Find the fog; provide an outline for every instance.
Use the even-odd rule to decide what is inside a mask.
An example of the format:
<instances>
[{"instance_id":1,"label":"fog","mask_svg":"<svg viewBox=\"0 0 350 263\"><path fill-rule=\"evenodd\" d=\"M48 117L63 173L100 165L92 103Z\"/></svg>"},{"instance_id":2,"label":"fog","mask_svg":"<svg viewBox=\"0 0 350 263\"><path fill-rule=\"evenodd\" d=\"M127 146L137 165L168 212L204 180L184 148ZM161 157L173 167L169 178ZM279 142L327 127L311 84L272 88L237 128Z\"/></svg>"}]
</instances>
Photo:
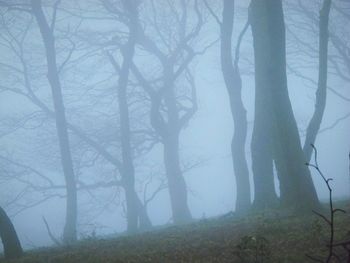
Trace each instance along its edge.
<instances>
[{"instance_id":1,"label":"fog","mask_svg":"<svg viewBox=\"0 0 350 263\"><path fill-rule=\"evenodd\" d=\"M9 214L24 249L53 245L43 218L47 221L50 231L59 240L64 240L64 230L67 218L67 181L63 167L64 144L58 137L64 138L64 130L68 135L73 171L73 181L77 190L77 209L76 232L78 239L143 231L141 225L131 230L132 206L125 199L129 184L146 210L153 227L220 216L236 209L237 189L231 150L231 141L235 130L230 103L220 60L220 26L215 19L222 19L222 1L138 1L138 24L135 40L130 37L133 24L132 2L91 0L87 1L44 1L41 5L44 16L53 30L58 87L48 71L49 41L45 44L44 29L39 27L38 11L31 11L35 1L0 1L0 206ZM350 198L349 150L350 118L349 106L350 94L349 86L350 74L349 1L333 1L329 19L327 99L324 114L314 143L318 153L318 163L323 173L334 179L331 183L335 200ZM307 128L314 113L319 70L319 42L318 15L323 1L314 0L299 4L291 0L283 2L286 36L288 92L302 145L304 144ZM245 157L248 165L251 203L255 201L251 143L255 119L255 79L253 38L250 26L242 38L239 65L242 83L242 100L247 113L247 137L245 143ZM175 140L171 133L178 134L178 155L187 197L191 220L180 212L176 223L172 208L179 206L176 202L184 197L179 188L173 191L176 200L171 202L169 194L169 177L176 168L176 150L164 158L166 142L169 136L169 149L177 149L170 144ZM248 1L235 1L232 52L234 57L238 38L248 18ZM311 176L319 200L327 202L328 194L326 185L316 170L310 167ZM62 91L62 103L66 120L61 120L59 102L53 102L53 89ZM126 106L129 116L127 121L121 114L123 75L124 74ZM128 157L131 158L135 179L134 184L121 173L129 174ZM280 196L280 180L274 167L274 182L277 195ZM165 133L156 122L160 117L168 125ZM177 110L177 124L171 125L173 108ZM130 51L131 42L135 41L134 51ZM143 220L137 214L136 224ZM64 125L60 132L56 125ZM126 62L131 53L131 62ZM290 138L288 133L283 140ZM158 112L156 119L152 114Z\"/></svg>"}]
</instances>

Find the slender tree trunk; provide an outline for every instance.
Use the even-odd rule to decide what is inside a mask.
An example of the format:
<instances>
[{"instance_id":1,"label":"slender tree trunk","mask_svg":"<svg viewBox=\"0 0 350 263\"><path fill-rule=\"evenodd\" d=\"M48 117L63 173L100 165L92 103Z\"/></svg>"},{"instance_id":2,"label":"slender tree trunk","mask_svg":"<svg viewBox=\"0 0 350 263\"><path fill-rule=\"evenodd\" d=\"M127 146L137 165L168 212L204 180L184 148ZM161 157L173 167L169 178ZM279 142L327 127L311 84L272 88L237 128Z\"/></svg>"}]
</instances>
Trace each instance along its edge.
<instances>
[{"instance_id":1,"label":"slender tree trunk","mask_svg":"<svg viewBox=\"0 0 350 263\"><path fill-rule=\"evenodd\" d=\"M138 42L146 50L158 58L163 70L163 86L159 91L159 87L154 86L144 78L137 68L133 66L133 71L136 77L150 97L151 101L150 118L151 125L161 138L164 149L164 162L167 178L173 219L174 223L182 223L190 221L192 218L188 205L186 184L181 169L179 157L179 138L180 132L183 127L189 120L196 110L194 103L192 109L183 116L179 117L178 101L174 89L174 83L178 77L187 67L192 60L195 54L189 44L199 34L203 21L198 8L197 2L194 3L197 15L197 24L191 32L187 32L186 25L188 17L186 10L187 6L186 1L182 1L181 7L183 13L179 21L179 38L177 41L177 46L175 50L164 53L152 39L147 37L144 32L139 35ZM177 71L173 72L176 65ZM183 57L185 61L181 61ZM186 50L186 53L181 52Z\"/></svg>"},{"instance_id":2,"label":"slender tree trunk","mask_svg":"<svg viewBox=\"0 0 350 263\"><path fill-rule=\"evenodd\" d=\"M135 171L133 161L133 156L131 144L131 139L130 120L128 104L127 91L130 69L134 55L137 37L138 25L138 4L134 1L128 1L124 0L123 5L126 12L128 12L129 21L128 25L129 29L129 35L128 40L122 49L123 60L119 74L118 89L118 101L120 120L121 132L122 166L122 179L125 192L127 211L127 231L132 234L138 230L138 223L140 223L140 227L144 229L150 227L151 223L145 210L135 190ZM111 63L116 67L116 63L112 56L109 56Z\"/></svg>"},{"instance_id":3,"label":"slender tree trunk","mask_svg":"<svg viewBox=\"0 0 350 263\"><path fill-rule=\"evenodd\" d=\"M135 171L133 161L133 154L131 144L131 139L130 120L128 104L127 91L131 65L133 60L138 32L138 4L134 1L123 0L123 5L126 12L128 12L129 21L128 25L129 29L129 36L127 42L122 49L123 62L122 63L119 74L118 89L118 102L120 119L121 133L122 166L122 179L125 192L127 211L127 231L130 233L135 233L138 229L138 223L140 223L140 227L144 229L150 227L151 223L147 214L135 190ZM113 57L109 55L110 60L114 67L118 67Z\"/></svg>"},{"instance_id":4,"label":"slender tree trunk","mask_svg":"<svg viewBox=\"0 0 350 263\"><path fill-rule=\"evenodd\" d=\"M172 212L173 220L175 224L184 223L190 221L192 217L188 206L187 199L187 190L185 180L184 180L180 166L178 150L178 135L174 135L170 136L164 140L164 159L166 172L168 180L168 185L170 197Z\"/></svg>"},{"instance_id":5,"label":"slender tree trunk","mask_svg":"<svg viewBox=\"0 0 350 263\"><path fill-rule=\"evenodd\" d=\"M12 259L19 258L23 253L23 251L21 245L14 227L10 219L7 215L5 211L0 207L0 237L3 244L4 251L4 255L6 259Z\"/></svg>"},{"instance_id":6,"label":"slender tree trunk","mask_svg":"<svg viewBox=\"0 0 350 263\"><path fill-rule=\"evenodd\" d=\"M280 193L282 205L295 208L298 210L304 209L308 209L318 206L318 200L308 167L306 166L296 123L289 98L287 86L286 65L285 32L282 4L281 0L253 0L251 6L251 12L250 16L254 42L255 64L256 84L257 96L265 96L260 98L262 104L261 108L265 108L266 112L270 114L268 119L264 119L267 127L271 130L267 134L266 142L272 150L272 155L275 163L280 182ZM258 144L264 143L264 141L258 140ZM256 121L260 116L256 116Z\"/></svg>"},{"instance_id":7,"label":"slender tree trunk","mask_svg":"<svg viewBox=\"0 0 350 263\"><path fill-rule=\"evenodd\" d=\"M52 95L56 118L56 127L58 136L61 160L66 186L67 195L66 212L66 220L64 229L63 238L65 243L71 243L77 241L77 232L76 228L77 220L77 192L72 159L70 149L68 132L67 131L67 125L60 81L57 68L56 57L55 42L53 34L53 29L49 27L48 23L42 9L41 0L31 0L32 10L38 24L45 47L48 71L48 79L51 87Z\"/></svg>"},{"instance_id":8,"label":"slender tree trunk","mask_svg":"<svg viewBox=\"0 0 350 263\"><path fill-rule=\"evenodd\" d=\"M234 0L224 0L223 15L223 20L221 26L221 65L224 78L230 101L230 105L234 124L234 134L232 139L231 148L233 167L236 180L236 212L245 212L250 206L250 188L248 167L245 155L245 145L247 133L247 124L246 111L243 104L241 94L242 84L238 66L237 64L234 68L232 54L232 39L234 16Z\"/></svg>"},{"instance_id":9,"label":"slender tree trunk","mask_svg":"<svg viewBox=\"0 0 350 263\"><path fill-rule=\"evenodd\" d=\"M120 119L121 133L122 164L123 168L122 175L126 198L127 212L127 232L137 232L137 227L138 210L137 203L137 195L135 191L135 174L133 162L133 157L130 140L130 127L129 112L127 98L127 90L130 67L134 55L137 33L137 8L132 2L129 4L123 2L124 7L129 15L129 37L127 42L122 49L123 60L119 77L118 88L118 102Z\"/></svg>"},{"instance_id":10,"label":"slender tree trunk","mask_svg":"<svg viewBox=\"0 0 350 263\"><path fill-rule=\"evenodd\" d=\"M174 92L174 84L172 81L172 77L173 71L171 66L165 64L164 69L164 93L165 105L167 109L167 115L168 119L166 131L163 135L164 155L164 160L166 172L168 180L168 185L172 210L173 220L175 224L189 222L192 217L188 205L186 184L181 170L179 152L179 137L181 128L179 122L178 109L176 103L176 98Z\"/></svg>"},{"instance_id":11,"label":"slender tree trunk","mask_svg":"<svg viewBox=\"0 0 350 263\"><path fill-rule=\"evenodd\" d=\"M146 230L152 227L152 223L149 217L146 209L144 205L138 197L137 199L138 212L139 220L139 228L142 230Z\"/></svg>"},{"instance_id":12,"label":"slender tree trunk","mask_svg":"<svg viewBox=\"0 0 350 263\"><path fill-rule=\"evenodd\" d=\"M325 109L326 105L327 93L327 84L328 52L328 28L329 16L331 4L331 0L324 0L322 8L320 12L319 29L319 63L318 88L316 94L316 100L314 112L312 117L307 128L307 132L303 148L304 155L305 153L306 162L310 162L312 154L312 149L311 144L315 144L316 137L320 127Z\"/></svg>"}]
</instances>

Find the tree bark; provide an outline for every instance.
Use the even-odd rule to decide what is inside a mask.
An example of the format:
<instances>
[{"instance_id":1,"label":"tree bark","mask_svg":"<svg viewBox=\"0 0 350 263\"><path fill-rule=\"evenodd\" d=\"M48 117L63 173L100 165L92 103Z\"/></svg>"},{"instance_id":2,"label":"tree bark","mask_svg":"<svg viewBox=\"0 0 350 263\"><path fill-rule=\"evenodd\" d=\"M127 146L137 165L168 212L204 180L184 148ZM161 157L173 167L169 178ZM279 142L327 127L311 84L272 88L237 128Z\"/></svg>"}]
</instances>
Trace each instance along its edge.
<instances>
[{"instance_id":1,"label":"tree bark","mask_svg":"<svg viewBox=\"0 0 350 263\"><path fill-rule=\"evenodd\" d=\"M271 105L273 101L268 91L270 87L268 72L266 72L266 61L268 61L268 55L266 51L268 43L267 26L266 16L262 16L259 5L263 5L262 1L258 3L252 1L250 8L249 16L254 42L255 76L255 114L251 145L252 163L252 167L254 183L254 208L261 209L274 207L278 203L278 199L274 185L273 167L272 146L272 112Z\"/></svg>"},{"instance_id":2,"label":"tree bark","mask_svg":"<svg viewBox=\"0 0 350 263\"><path fill-rule=\"evenodd\" d=\"M323 2L323 6L320 12L319 29L319 61L318 84L318 88L316 92L316 100L314 112L312 117L308 125L304 144L303 149L305 156L306 162L310 162L312 154L312 149L311 144L314 144L316 139L317 134L320 128L326 105L327 93L327 85L328 53L328 41L329 37L328 32L328 28L329 16L331 4L331 0L326 0Z\"/></svg>"},{"instance_id":3,"label":"tree bark","mask_svg":"<svg viewBox=\"0 0 350 263\"><path fill-rule=\"evenodd\" d=\"M122 46L122 52L123 60L120 72L118 84L118 102L120 119L121 137L122 163L122 180L125 191L127 210L127 230L129 233L136 232L138 227L138 214L137 195L135 191L135 171L133 163L133 155L130 140L130 121L127 94L127 90L130 67L132 62L135 51L135 47L137 35L138 21L137 7L133 1L128 4L123 1L124 8L129 15L129 36L127 42L123 48Z\"/></svg>"},{"instance_id":4,"label":"tree bark","mask_svg":"<svg viewBox=\"0 0 350 263\"><path fill-rule=\"evenodd\" d=\"M151 101L150 120L152 126L161 138L164 149L164 162L167 178L173 219L174 223L182 223L190 221L192 218L188 205L186 184L181 170L179 154L179 138L181 130L196 111L196 107L195 98L192 98L193 107L187 111L183 116L179 116L179 110L177 104L180 103L175 94L175 83L177 78L187 69L195 54L189 43L193 41L200 31L203 21L199 11L197 0L194 4L197 16L197 23L192 31L187 29L187 1L181 1L181 7L183 10L183 15L177 27L179 31L179 39L175 41L177 45L173 51L169 50L165 53L159 47L157 43L147 36L143 32L139 34L138 43L147 51L154 55L158 58L163 70L162 77L163 82L161 88L154 86L144 78L136 66L132 66L133 73L150 97ZM164 27L171 26L173 29L173 25L164 24ZM173 36L170 37L173 42ZM173 71L176 66L177 70Z\"/></svg>"},{"instance_id":5,"label":"tree bark","mask_svg":"<svg viewBox=\"0 0 350 263\"><path fill-rule=\"evenodd\" d=\"M279 202L275 189L274 183L272 151L270 134L271 130L268 126L268 115L263 110L259 111L262 103L256 97L255 110L255 118L251 144L252 160L252 168L254 184L254 200L253 205L254 209L261 209L274 208ZM257 89L256 91L256 96L259 96Z\"/></svg>"},{"instance_id":6,"label":"tree bark","mask_svg":"<svg viewBox=\"0 0 350 263\"><path fill-rule=\"evenodd\" d=\"M139 197L138 197L136 201L137 201L138 210L139 222L139 229L142 230L146 230L152 227L152 223L150 219L144 204L141 201Z\"/></svg>"},{"instance_id":7,"label":"tree bark","mask_svg":"<svg viewBox=\"0 0 350 263\"><path fill-rule=\"evenodd\" d=\"M23 253L23 251L18 237L14 227L10 219L7 215L5 211L0 207L0 237L2 241L4 250L4 255L6 259L12 259L19 258Z\"/></svg>"},{"instance_id":8,"label":"tree bark","mask_svg":"<svg viewBox=\"0 0 350 263\"><path fill-rule=\"evenodd\" d=\"M187 203L187 190L185 181L183 177L182 172L180 167L178 149L178 137L175 135L173 135L168 138L165 138L164 144L164 159L166 172L168 179L168 185L170 197L173 218L174 224L185 223L190 221L192 217Z\"/></svg>"},{"instance_id":9,"label":"tree bark","mask_svg":"<svg viewBox=\"0 0 350 263\"><path fill-rule=\"evenodd\" d=\"M77 232L76 228L77 220L77 192L72 159L70 149L69 138L67 130L67 124L62 94L62 90L58 72L56 58L55 41L53 33L53 28L50 28L42 9L41 0L31 0L32 10L38 24L45 47L48 71L48 78L51 88L54 107L56 118L56 126L58 137L60 152L62 166L65 179L67 196L66 207L66 219L63 236L64 243L71 243L77 241Z\"/></svg>"},{"instance_id":10,"label":"tree bark","mask_svg":"<svg viewBox=\"0 0 350 263\"><path fill-rule=\"evenodd\" d=\"M255 96L261 96L262 104L261 108L265 108L266 112L270 114L265 121L266 125L271 132L268 132L266 142L272 150L272 156L275 161L276 167L280 182L280 196L281 204L290 207L300 210L315 208L319 204L317 196L308 167L306 166L296 123L289 98L287 86L286 65L285 32L282 4L281 0L253 0L251 6L251 23L253 35L255 59L256 90L261 92ZM264 143L264 141L258 141L258 143ZM257 115L255 120L259 120Z\"/></svg>"},{"instance_id":11,"label":"tree bark","mask_svg":"<svg viewBox=\"0 0 350 263\"><path fill-rule=\"evenodd\" d=\"M245 212L250 206L250 188L248 167L245 155L245 145L247 133L247 123L246 110L243 105L241 93L242 85L238 64L233 65L232 48L232 38L234 18L234 0L224 0L223 15L222 14L223 20L221 26L221 65L225 83L228 93L230 102L230 106L234 123L234 133L231 144L231 150L233 167L236 180L236 205L235 210L238 212ZM239 41L235 50L239 49Z\"/></svg>"},{"instance_id":12,"label":"tree bark","mask_svg":"<svg viewBox=\"0 0 350 263\"><path fill-rule=\"evenodd\" d=\"M155 91L135 66L132 69L134 74L147 93L149 94L151 100L150 119L151 124L162 140L164 155L164 162L168 184L172 213L174 223L182 223L190 221L192 217L187 202L187 191L186 184L181 171L179 153L179 139L181 128L178 110L176 104L176 98L174 92L174 74L172 64L163 60L163 87L161 91ZM163 98L166 111L164 114L167 118L166 121L160 110Z\"/></svg>"},{"instance_id":13,"label":"tree bark","mask_svg":"<svg viewBox=\"0 0 350 263\"><path fill-rule=\"evenodd\" d=\"M121 134L121 144L122 158L121 169L122 181L125 192L127 211L127 231L130 233L135 233L138 229L139 224L141 229L147 229L152 225L146 211L135 190L135 171L133 161L133 154L131 144L130 116L129 111L127 93L130 70L135 52L135 49L138 32L138 4L134 1L129 1L123 0L123 7L128 14L129 22L128 20L129 36L127 42L122 48L123 61L120 70L117 69L117 64L113 57L109 55L110 61L119 73L118 88L118 100Z\"/></svg>"},{"instance_id":14,"label":"tree bark","mask_svg":"<svg viewBox=\"0 0 350 263\"><path fill-rule=\"evenodd\" d=\"M173 67L169 64L164 65L164 99L167 110L167 118L166 129L164 133L162 133L162 138L164 149L164 161L168 182L169 191L172 210L173 220L175 224L190 222L192 217L188 205L186 184L181 170L179 152L179 139L181 128L179 121L179 116L178 109L176 105L176 99L174 91L173 74Z\"/></svg>"}]
</instances>

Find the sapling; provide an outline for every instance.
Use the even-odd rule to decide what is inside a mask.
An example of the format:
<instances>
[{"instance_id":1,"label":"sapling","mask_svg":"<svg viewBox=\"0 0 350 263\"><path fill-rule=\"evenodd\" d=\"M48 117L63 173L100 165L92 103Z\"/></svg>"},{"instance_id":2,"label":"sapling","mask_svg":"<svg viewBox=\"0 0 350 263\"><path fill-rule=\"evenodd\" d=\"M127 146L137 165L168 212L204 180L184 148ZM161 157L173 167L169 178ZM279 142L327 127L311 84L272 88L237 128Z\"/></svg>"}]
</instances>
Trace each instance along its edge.
<instances>
[{"instance_id":1,"label":"sapling","mask_svg":"<svg viewBox=\"0 0 350 263\"><path fill-rule=\"evenodd\" d=\"M327 178L320 169L318 163L318 153L316 147L311 143L314 153L314 164L306 163L307 166L314 168L321 177L325 183L327 187L329 195L329 206L328 204L329 212L329 217L328 217L321 213L313 210L314 213L325 221L330 228L329 233L329 239L327 245L328 250L327 257L325 260L312 256L307 254L306 256L314 262L329 263L334 259L338 261L338 262L342 262L339 256L335 252L334 248L341 246L348 251L348 257L347 262L350 263L350 248L348 247L350 244L350 240L345 242L337 243L334 241L335 231L335 214L339 212L346 213L346 211L338 208L334 208L332 190L333 192L332 186L331 188L330 182L334 179L330 178Z\"/></svg>"}]
</instances>

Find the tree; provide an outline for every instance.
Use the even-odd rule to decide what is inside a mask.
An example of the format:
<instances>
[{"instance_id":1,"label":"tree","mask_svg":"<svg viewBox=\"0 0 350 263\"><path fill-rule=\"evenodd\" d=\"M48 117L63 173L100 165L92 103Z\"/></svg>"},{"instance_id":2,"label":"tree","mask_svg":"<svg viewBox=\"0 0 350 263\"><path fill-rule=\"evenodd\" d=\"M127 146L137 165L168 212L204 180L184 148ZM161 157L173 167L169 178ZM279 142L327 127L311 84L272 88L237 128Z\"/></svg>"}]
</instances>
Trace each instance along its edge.
<instances>
[{"instance_id":1,"label":"tree","mask_svg":"<svg viewBox=\"0 0 350 263\"><path fill-rule=\"evenodd\" d=\"M319 28L319 59L318 82L318 87L316 93L316 99L314 112L312 117L307 127L306 136L304 144L303 149L305 156L306 162L310 162L312 154L312 149L311 145L315 143L316 137L319 131L325 109L326 105L327 95L327 87L328 65L328 38L329 40L328 32L329 16L331 5L331 0L326 0L323 2L323 6L320 11Z\"/></svg>"},{"instance_id":2,"label":"tree","mask_svg":"<svg viewBox=\"0 0 350 263\"><path fill-rule=\"evenodd\" d=\"M59 76L56 59L55 43L55 39L53 34L56 16L54 15L50 26L43 12L41 0L31 0L31 4L32 10L38 24L45 48L46 54L48 73L48 79L51 87L52 97L54 103L56 126L60 149L60 153L64 176L67 189L66 216L66 221L64 229L63 238L65 243L71 243L76 241L77 237L77 232L76 228L77 220L77 192L74 171L69 142L68 132L62 93L62 89ZM56 11L58 5L55 5L54 14Z\"/></svg>"},{"instance_id":3,"label":"tree","mask_svg":"<svg viewBox=\"0 0 350 263\"><path fill-rule=\"evenodd\" d=\"M84 167L84 163L92 162L96 165L96 158L105 163L105 166L112 165L119 174L125 178L123 168L124 163L120 160L118 155L113 146L117 141L119 150L120 139L117 134L110 140L106 143L105 134L109 133L111 129L110 124L107 130L94 120L94 128L81 126L72 117L72 110L68 108L65 115L69 117L66 121L67 128L73 137L78 138L80 142L73 141L73 148L70 144L71 151L75 161L75 170L78 175L80 173L79 169ZM7 91L26 99L34 106L38 108L45 115L50 118L45 121L56 120L57 116L42 96L35 93L38 88L32 78L33 75L40 79L42 74L37 74L36 68L32 67L27 59L26 47L22 46L27 45L36 50L32 40L28 43L24 43L26 32L22 34L13 34L9 32L10 38L14 43L18 44L19 51L15 50L12 44L9 49L14 52L20 62L19 68L12 60L8 63L0 64L7 69L12 69L11 74L19 74L18 78L23 80L23 88L16 85L8 84L0 87L1 91ZM54 23L56 29L56 49L57 59L59 62L58 69L61 81L67 83L67 72L74 71L78 68L86 68L85 61L81 63L81 59L72 62L75 52L79 52L76 48L77 45L86 45L86 42L82 41L77 33L77 28L71 31L60 28L61 23ZM102 188L124 188L124 180L118 180L112 175L114 179L105 181L101 178L95 179L96 183L84 183L85 179L76 178L77 188L91 194L90 190L98 190ZM151 226L151 222L148 216L145 208L138 196L136 194L136 204L138 212L140 227L144 229ZM28 184L33 191L42 192L53 191L57 190L61 191L63 185L50 185L37 187L31 184L29 179ZM94 108L90 105L86 108L88 112L81 108L84 105L79 105L79 109L85 112L79 119L89 120L90 114L94 116ZM85 52L94 54L98 54L104 46L96 49L96 45L89 43L88 48ZM86 160L84 156L86 152L93 150L94 160ZM133 142L133 151L139 151L139 148L143 148L140 142ZM97 118L102 124L107 114L100 114ZM78 87L74 87L74 91L81 90L86 87L80 83ZM106 105L99 105L97 112L100 112L102 107L104 110ZM70 15L69 18L73 23L77 17ZM71 102L69 96L65 95L65 99L67 103ZM145 146L142 155L149 150ZM118 127L117 133L119 133L118 120L115 125ZM17 12L23 12L23 8L21 7ZM102 169L99 177L104 176ZM64 5L59 11L64 12ZM94 75L98 75L99 72L94 71ZM78 74L83 75L83 69ZM55 9L59 6L55 5L52 7ZM103 96L108 98L107 92ZM4 21L11 20L6 17ZM29 21L27 31L31 24ZM47 200L47 194L43 200ZM101 14L107 16L106 12ZM89 33L84 31L83 35ZM53 14L58 15L54 10ZM72 85L67 85L67 89ZM115 121L114 119L107 122Z\"/></svg>"},{"instance_id":4,"label":"tree","mask_svg":"<svg viewBox=\"0 0 350 263\"><path fill-rule=\"evenodd\" d=\"M131 144L131 137L129 111L128 105L127 92L129 74L135 51L135 47L137 38L138 24L138 5L137 1L129 1L124 0L122 2L124 9L127 13L129 19L128 23L129 31L129 35L127 41L122 48L122 53L123 61L120 68L112 55L108 53L109 60L119 74L118 86L118 101L120 120L122 160L122 181L125 190L127 211L128 232L136 232L138 223L138 215L141 211L142 207L138 208L138 198L135 189L135 170L133 162L133 154ZM110 4L107 0L106 3Z\"/></svg>"},{"instance_id":5,"label":"tree","mask_svg":"<svg viewBox=\"0 0 350 263\"><path fill-rule=\"evenodd\" d=\"M156 37L150 38L140 25L138 40L138 44L157 59L161 67L161 75L156 82L148 80L135 64L132 68L134 75L149 96L151 103L150 118L152 126L160 137L163 145L164 162L168 183L168 187L174 223L181 223L188 222L192 217L188 205L187 190L186 183L182 174L179 150L179 142L181 130L186 126L197 110L195 83L189 71L189 66L195 55L205 52L206 46L203 51L195 52L191 46L191 42L195 40L201 30L203 23L202 16L198 8L198 0L186 2L184 0L175 5L167 4L163 7L164 12L168 11L169 15L162 24L157 18L155 2L151 0L152 11L154 12L152 24ZM179 94L179 81L183 76L187 76L187 82L190 87L188 94L184 95ZM194 13L194 17L191 23L188 8L189 5L193 5ZM172 32L169 34L164 35L164 32ZM172 38L176 36L176 41ZM153 40L158 38L160 41ZM193 24L192 28L188 28Z\"/></svg>"},{"instance_id":6,"label":"tree","mask_svg":"<svg viewBox=\"0 0 350 263\"><path fill-rule=\"evenodd\" d=\"M338 82L344 83L349 81L349 57L346 51L349 41L347 32L347 27L342 26L348 23L349 17L342 11L349 7L349 3L343 2L339 2L323 1L322 8L317 13L318 7L317 2L287 1L286 14L288 21L287 31L290 37L290 42L294 44L295 52L303 54L303 66L300 62L300 56L289 56L288 67L289 71L299 78L310 84L312 88L316 88L315 105L314 110L307 127L302 135L305 135L305 140L303 146L306 161L309 162L311 157L312 151L310 144L315 142L319 133L333 128L338 124L350 117L348 112L339 117L328 127L320 128L323 121L328 94L335 96L335 98L340 99L340 103L350 101L341 91L341 87L346 85L337 85L337 87L332 87L333 83ZM310 73L315 71L318 68L318 80L314 79ZM295 17L289 13L299 14ZM304 71L305 67L307 67L308 71ZM295 27L299 32L294 31ZM318 43L318 49L316 44L316 40ZM303 71L299 70L303 67ZM332 6L332 13L330 11Z\"/></svg>"},{"instance_id":7,"label":"tree","mask_svg":"<svg viewBox=\"0 0 350 263\"><path fill-rule=\"evenodd\" d=\"M253 133L255 133L253 143L263 147L268 152L260 151L256 151L256 148L252 147L253 168L254 177L262 178L267 175L272 176L272 160L274 160L279 178L280 184L280 194L281 204L288 207L292 207L298 210L309 209L318 205L318 198L311 177L309 169L306 166L296 123L289 98L287 87L286 64L285 32L282 2L274 0L266 0L260 1L254 0L251 4L249 17L250 19L253 37L255 68L256 102L256 113ZM268 166L261 162L257 165L257 157L262 155L268 156ZM254 184L259 188L259 184ZM262 183L260 187L265 187ZM268 171L264 170L267 166Z\"/></svg>"},{"instance_id":8,"label":"tree","mask_svg":"<svg viewBox=\"0 0 350 263\"><path fill-rule=\"evenodd\" d=\"M14 227L10 219L5 212L1 206L0 209L0 237L2 241L4 249L4 254L6 259L13 259L17 258L21 256L23 252L20 242Z\"/></svg>"},{"instance_id":9,"label":"tree","mask_svg":"<svg viewBox=\"0 0 350 263\"><path fill-rule=\"evenodd\" d=\"M220 50L221 66L226 88L228 93L232 115L234 123L234 132L231 144L231 155L234 172L236 179L236 204L235 211L240 212L245 211L249 208L251 203L250 198L250 192L249 173L247 161L245 155L245 147L247 132L247 123L246 110L243 103L241 93L242 87L242 83L239 65L239 57L241 42L249 26L249 22L246 23L237 40L235 51L235 57L232 56L232 39L234 23L235 1L231 1L223 0L222 22L206 0L204 2L209 11L219 25L221 42Z\"/></svg>"},{"instance_id":10,"label":"tree","mask_svg":"<svg viewBox=\"0 0 350 263\"><path fill-rule=\"evenodd\" d=\"M272 104L271 98L268 94L267 90L269 87L268 78L268 74L262 71L264 66L263 63L267 58L262 57L265 53L265 48L271 48L256 44L258 35L264 41L263 37L265 32L261 32L258 30L267 30L267 22L264 23L265 28L261 29L256 29L256 27L260 27L261 19L268 19L260 13L255 13L256 8L258 12L261 7L257 6L260 3L251 2L251 9L249 14L249 18L254 39L255 71L255 81L256 85L255 92L255 105L254 124L251 143L252 167L254 182L254 207L259 209L268 207L272 207L276 205L278 201L274 186L272 147L272 124L271 120L272 116L271 108L267 106Z\"/></svg>"},{"instance_id":11,"label":"tree","mask_svg":"<svg viewBox=\"0 0 350 263\"><path fill-rule=\"evenodd\" d=\"M239 50L240 44L249 24L246 24L240 35L236 45L235 59L233 61L232 52L232 40L234 16L234 6L235 2L231 0L224 0L222 19L222 23L220 23L221 35L221 65L224 78L230 101L230 105L234 124L234 134L232 139L231 148L233 166L236 179L236 190L237 194L236 207L236 211L239 212L246 211L250 206L250 189L248 165L245 156L245 145L247 133L247 123L246 110L243 104L241 95L242 85L238 62L239 62Z\"/></svg>"}]
</instances>

